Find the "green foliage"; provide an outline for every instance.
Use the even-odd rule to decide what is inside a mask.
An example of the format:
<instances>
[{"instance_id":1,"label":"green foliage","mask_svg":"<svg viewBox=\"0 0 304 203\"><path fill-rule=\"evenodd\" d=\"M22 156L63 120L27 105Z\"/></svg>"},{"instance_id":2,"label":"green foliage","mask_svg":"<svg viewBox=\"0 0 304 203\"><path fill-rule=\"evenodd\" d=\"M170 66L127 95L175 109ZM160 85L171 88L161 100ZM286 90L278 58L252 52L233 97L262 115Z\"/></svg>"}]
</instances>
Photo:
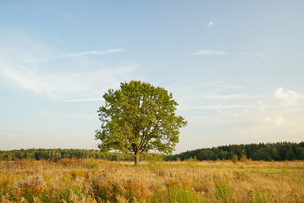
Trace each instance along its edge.
<instances>
[{"instance_id":1,"label":"green foliage","mask_svg":"<svg viewBox=\"0 0 304 203\"><path fill-rule=\"evenodd\" d=\"M257 191L253 191L249 193L249 198L250 202L254 203L258 203L262 202L266 203L268 202L272 202L271 199L271 195L266 192Z\"/></svg>"},{"instance_id":2,"label":"green foliage","mask_svg":"<svg viewBox=\"0 0 304 203\"><path fill-rule=\"evenodd\" d=\"M187 161L189 162L196 163L197 161L197 159L195 155L194 157L190 157Z\"/></svg>"},{"instance_id":3,"label":"green foliage","mask_svg":"<svg viewBox=\"0 0 304 203\"><path fill-rule=\"evenodd\" d=\"M132 154L135 158L136 156L135 165L139 158L139 154L153 150L157 150L158 152L171 153L179 139L179 128L186 126L186 122L183 117L175 115L175 113L177 102L173 100L171 93L160 87L155 87L148 83L137 81L131 81L128 83L122 83L119 90L110 89L103 97L105 101L105 105L99 108L98 113L100 121L102 122L101 129L96 131L95 137L101 141L99 148L103 151L115 150L123 153Z\"/></svg>"},{"instance_id":4,"label":"green foliage","mask_svg":"<svg viewBox=\"0 0 304 203\"><path fill-rule=\"evenodd\" d=\"M88 159L86 158L95 159L99 159L111 161L133 161L133 156L121 153L109 152L103 152L99 150L73 149L25 149L27 150L22 149L20 150L0 151L0 161L3 160L7 161L16 160L32 159L39 160L48 160L57 162L58 161L61 163L66 165L71 164L71 159ZM162 160L164 156L163 154L156 154L146 153L142 155L142 160L148 161L157 157ZM93 160L85 167L93 169L97 167Z\"/></svg>"},{"instance_id":5,"label":"green foliage","mask_svg":"<svg viewBox=\"0 0 304 203\"><path fill-rule=\"evenodd\" d=\"M243 154L240 158L240 162L245 162L249 161L246 155Z\"/></svg>"},{"instance_id":6,"label":"green foliage","mask_svg":"<svg viewBox=\"0 0 304 203\"><path fill-rule=\"evenodd\" d=\"M223 176L218 175L214 175L213 178L216 190L217 198L221 200L223 200L229 202L229 201L232 197L232 190L230 186L230 180L228 176L226 175L221 175Z\"/></svg>"},{"instance_id":7,"label":"green foliage","mask_svg":"<svg viewBox=\"0 0 304 203\"><path fill-rule=\"evenodd\" d=\"M238 161L238 156L237 155L233 155L231 159L231 160L233 163L237 163Z\"/></svg>"},{"instance_id":8,"label":"green foliage","mask_svg":"<svg viewBox=\"0 0 304 203\"><path fill-rule=\"evenodd\" d=\"M166 201L170 203L181 202L194 203L201 202L205 202L205 200L204 196L200 195L198 195L192 187L192 183L190 180L183 178L179 178L181 179L169 179L166 184L166 185L168 189L168 201Z\"/></svg>"},{"instance_id":9,"label":"green foliage","mask_svg":"<svg viewBox=\"0 0 304 203\"><path fill-rule=\"evenodd\" d=\"M280 161L289 160L304 160L304 142L297 143L283 142L276 143L269 143L265 144L263 143L257 144L239 145L219 146L219 147L199 149L185 152L179 154L168 156L164 159L168 161L180 159L181 160L188 160L192 157L196 157L198 161L207 160L231 160L236 162L235 156L240 157L240 161L244 162L250 160Z\"/></svg>"},{"instance_id":10,"label":"green foliage","mask_svg":"<svg viewBox=\"0 0 304 203\"><path fill-rule=\"evenodd\" d=\"M163 176L165 175L165 171L166 165L164 161L164 156L162 156L159 154L152 154L151 153L150 158L147 165L151 172L153 172L155 175L159 176Z\"/></svg>"}]
</instances>

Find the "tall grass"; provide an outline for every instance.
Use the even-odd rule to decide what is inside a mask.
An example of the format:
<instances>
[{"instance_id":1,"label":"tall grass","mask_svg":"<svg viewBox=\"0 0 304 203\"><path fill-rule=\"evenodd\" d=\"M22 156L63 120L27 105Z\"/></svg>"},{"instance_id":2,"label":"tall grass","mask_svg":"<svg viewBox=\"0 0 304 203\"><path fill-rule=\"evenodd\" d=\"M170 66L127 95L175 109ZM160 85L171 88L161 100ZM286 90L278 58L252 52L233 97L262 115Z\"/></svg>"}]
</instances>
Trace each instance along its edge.
<instances>
[{"instance_id":1,"label":"tall grass","mask_svg":"<svg viewBox=\"0 0 304 203\"><path fill-rule=\"evenodd\" d=\"M17 202L31 203L46 202L78 203L83 202L113 202L117 203L136 202L153 202L160 203L167 202L171 203L180 202L184 203L209 202L303 202L304 196L304 162L299 161L287 162L260 162L250 161L234 163L230 161L199 162L195 161L183 162L164 162L160 160L155 160L144 163L139 167L135 167L129 162L113 162L90 159L64 159L57 162L27 160L17 161L0 161L0 203Z\"/></svg>"}]
</instances>

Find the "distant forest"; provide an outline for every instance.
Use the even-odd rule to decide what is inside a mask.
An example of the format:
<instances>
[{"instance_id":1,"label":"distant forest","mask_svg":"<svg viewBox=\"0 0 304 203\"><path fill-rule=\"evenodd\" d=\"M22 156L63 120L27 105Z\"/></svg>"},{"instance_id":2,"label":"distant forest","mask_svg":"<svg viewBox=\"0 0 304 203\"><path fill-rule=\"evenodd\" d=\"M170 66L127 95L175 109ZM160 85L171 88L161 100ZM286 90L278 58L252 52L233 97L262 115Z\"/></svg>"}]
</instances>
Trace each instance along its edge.
<instances>
[{"instance_id":1,"label":"distant forest","mask_svg":"<svg viewBox=\"0 0 304 203\"><path fill-rule=\"evenodd\" d=\"M165 161L188 160L196 160L200 161L205 160L217 160L246 159L270 161L299 160L304 160L304 142L297 143L285 142L280 142L276 143L267 143L239 145L231 145L199 149L185 152L178 154L166 156L162 154L156 154L151 153L141 155L141 161L156 160L164 159ZM133 161L133 156L121 153L107 152L101 152L100 150L72 149L22 149L20 150L0 151L0 161L10 161L24 159L29 159L44 160L57 161L63 158L73 158L77 159L88 158L99 159L113 161Z\"/></svg>"},{"instance_id":2,"label":"distant forest","mask_svg":"<svg viewBox=\"0 0 304 203\"><path fill-rule=\"evenodd\" d=\"M64 158L87 159L85 158L99 159L113 161L132 161L134 160L133 156L127 154L111 152L103 152L99 150L95 150L91 149L92 150L82 149L63 149L57 148L59 149L26 149L16 150L4 151L0 151L0 161L2 160L10 161L24 159L48 160L53 161L57 161ZM164 157L164 155L144 154L140 157L142 161L149 160L158 156Z\"/></svg>"},{"instance_id":3,"label":"distant forest","mask_svg":"<svg viewBox=\"0 0 304 203\"><path fill-rule=\"evenodd\" d=\"M271 143L249 144L231 145L215 147L211 148L206 148L189 151L174 155L166 156L165 159L166 161L185 160L194 159L199 161L206 160L226 160L237 159L239 160L243 158L248 159L256 160L273 161L296 160L304 160L304 142L297 143L285 142L279 142L275 143Z\"/></svg>"}]
</instances>

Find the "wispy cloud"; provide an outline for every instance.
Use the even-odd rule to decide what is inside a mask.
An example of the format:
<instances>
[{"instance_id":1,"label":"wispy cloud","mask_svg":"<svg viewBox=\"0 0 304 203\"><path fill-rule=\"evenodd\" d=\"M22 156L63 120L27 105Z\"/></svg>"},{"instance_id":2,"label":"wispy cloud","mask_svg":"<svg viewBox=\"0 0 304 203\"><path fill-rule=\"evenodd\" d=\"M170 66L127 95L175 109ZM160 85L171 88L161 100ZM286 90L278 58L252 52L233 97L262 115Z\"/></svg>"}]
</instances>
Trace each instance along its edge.
<instances>
[{"instance_id":1,"label":"wispy cloud","mask_svg":"<svg viewBox=\"0 0 304 203\"><path fill-rule=\"evenodd\" d=\"M77 53L63 53L48 46L22 36L21 37L24 41L19 40L17 44L12 38L8 43L4 43L5 46L0 46L0 77L6 79L13 81L14 86L29 90L40 96L54 100L68 102L82 102L95 101L98 97L102 98L102 93L108 89L118 86L121 81L126 81L134 78L135 65L130 64L111 67L111 65L106 66L98 60L88 56L93 55L98 55L116 53L126 51L123 49L110 49L102 51L88 51ZM58 63L57 59L61 59L66 58ZM18 36L14 36L18 40ZM74 60L77 56L78 60Z\"/></svg>"},{"instance_id":2,"label":"wispy cloud","mask_svg":"<svg viewBox=\"0 0 304 203\"><path fill-rule=\"evenodd\" d=\"M266 58L264 59L269 58L270 58L272 57L263 54L251 52L237 52L234 54L240 55L244 55L255 56L261 58Z\"/></svg>"},{"instance_id":3,"label":"wispy cloud","mask_svg":"<svg viewBox=\"0 0 304 203\"><path fill-rule=\"evenodd\" d=\"M62 100L62 102L89 102L100 101L103 99L101 98L89 98L87 99L74 99L66 100Z\"/></svg>"},{"instance_id":4,"label":"wispy cloud","mask_svg":"<svg viewBox=\"0 0 304 203\"><path fill-rule=\"evenodd\" d=\"M261 97L261 96L241 94L234 94L230 95L203 95L202 97L205 99L216 100L220 100L235 99L243 99L254 98Z\"/></svg>"},{"instance_id":5,"label":"wispy cloud","mask_svg":"<svg viewBox=\"0 0 304 203\"><path fill-rule=\"evenodd\" d=\"M33 70L28 67L12 67L2 71L3 75L4 76L16 82L23 88L30 90L39 95L50 99L68 102L79 102L96 101L99 95L101 99L101 92L106 91L105 87L111 88L120 82L127 79L129 75L135 68L134 66L124 67L113 69L101 69L85 71L75 72L41 72Z\"/></svg>"},{"instance_id":6,"label":"wispy cloud","mask_svg":"<svg viewBox=\"0 0 304 203\"><path fill-rule=\"evenodd\" d=\"M13 138L22 137L23 135L18 133L4 132L0 132L0 137L6 137Z\"/></svg>"},{"instance_id":7,"label":"wispy cloud","mask_svg":"<svg viewBox=\"0 0 304 203\"><path fill-rule=\"evenodd\" d=\"M198 55L211 56L215 56L232 55L244 55L253 56L264 59L269 58L271 58L270 57L264 54L251 52L240 52L230 53L225 51L217 50L212 50L207 49L203 50L200 50L190 54L193 55Z\"/></svg>"},{"instance_id":8,"label":"wispy cloud","mask_svg":"<svg viewBox=\"0 0 304 203\"><path fill-rule=\"evenodd\" d=\"M213 21L209 21L207 24L207 26L211 26L215 25L215 22Z\"/></svg>"},{"instance_id":9,"label":"wispy cloud","mask_svg":"<svg viewBox=\"0 0 304 203\"><path fill-rule=\"evenodd\" d=\"M109 50L99 51L88 51L77 53L64 54L59 56L56 56L48 58L42 59L44 60L48 60L59 59L66 58L81 57L91 55L102 55L114 53L121 52L125 51L125 49L107 49Z\"/></svg>"},{"instance_id":10,"label":"wispy cloud","mask_svg":"<svg viewBox=\"0 0 304 203\"><path fill-rule=\"evenodd\" d=\"M214 105L198 106L181 106L177 109L182 110L206 110L210 109L209 110L213 109L217 110L224 109L240 109L251 108L255 108L258 106L256 105L241 105L235 104L237 105Z\"/></svg>"},{"instance_id":11,"label":"wispy cloud","mask_svg":"<svg viewBox=\"0 0 304 203\"><path fill-rule=\"evenodd\" d=\"M219 55L227 55L227 53L223 51L215 50L200 50L191 54L194 55L204 55L208 56Z\"/></svg>"},{"instance_id":12,"label":"wispy cloud","mask_svg":"<svg viewBox=\"0 0 304 203\"><path fill-rule=\"evenodd\" d=\"M258 101L258 108L260 111L264 111L266 107L266 103L265 105L262 101Z\"/></svg>"}]
</instances>

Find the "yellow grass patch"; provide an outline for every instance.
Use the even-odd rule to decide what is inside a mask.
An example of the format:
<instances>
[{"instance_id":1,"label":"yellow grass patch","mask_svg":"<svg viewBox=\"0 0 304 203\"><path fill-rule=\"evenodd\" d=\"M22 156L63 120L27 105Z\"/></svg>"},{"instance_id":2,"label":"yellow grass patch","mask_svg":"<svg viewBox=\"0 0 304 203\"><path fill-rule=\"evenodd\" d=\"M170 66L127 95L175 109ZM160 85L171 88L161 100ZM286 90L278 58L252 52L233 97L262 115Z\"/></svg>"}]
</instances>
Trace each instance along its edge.
<instances>
[{"instance_id":1,"label":"yellow grass patch","mask_svg":"<svg viewBox=\"0 0 304 203\"><path fill-rule=\"evenodd\" d=\"M27 160L19 161L0 161L0 202L73 202L157 202L161 203L166 202L264 202L303 202L304 196L304 161L280 162L247 161L234 163L230 161L176 162L168 162L156 161L143 163L139 167L135 167L129 162L113 162L91 159L73 160L66 159L56 162Z\"/></svg>"}]
</instances>

